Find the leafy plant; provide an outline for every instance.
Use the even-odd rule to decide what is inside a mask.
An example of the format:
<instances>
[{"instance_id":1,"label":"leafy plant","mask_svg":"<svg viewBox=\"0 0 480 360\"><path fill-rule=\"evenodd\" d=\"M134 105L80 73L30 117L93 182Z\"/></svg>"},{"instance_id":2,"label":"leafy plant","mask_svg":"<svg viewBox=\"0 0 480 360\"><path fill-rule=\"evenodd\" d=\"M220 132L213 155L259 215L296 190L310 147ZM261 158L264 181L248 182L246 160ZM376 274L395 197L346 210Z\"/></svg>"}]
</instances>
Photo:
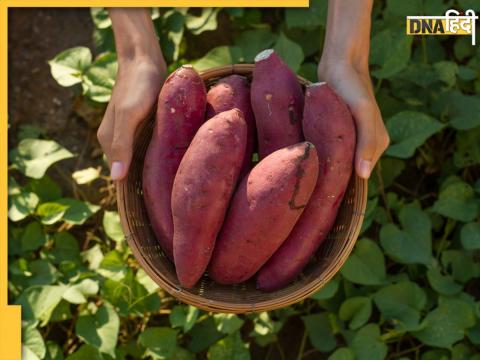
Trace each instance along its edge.
<instances>
[{"instance_id":1,"label":"leafy plant","mask_svg":"<svg viewBox=\"0 0 480 360\"><path fill-rule=\"evenodd\" d=\"M124 241L113 199L90 200L81 189L111 187L111 182L102 169L88 167L60 177L66 163L77 157L38 128L26 125L18 133L18 146L10 150L9 205L9 301L23 305L23 356L27 359L126 359L130 358L191 359L307 358L350 359L480 359L478 351L480 344L480 115L480 51L464 37L406 37L404 26L405 15L441 15L447 8L476 8L472 1L391 0L374 2L370 65L376 95L393 143L382 158L369 181L369 197L361 238L339 274L315 295L299 304L273 312L244 315L212 314L181 304L158 288L136 262ZM190 61L199 69L236 62L251 62L258 51L272 46L300 74L314 81L325 27L326 1L312 0L310 9L152 9L152 17L170 70ZM92 9L95 50L82 47L67 49L50 61L52 75L61 86L72 86L78 97L87 98L92 106L104 106L110 96L117 68L110 21L104 9Z\"/></svg>"}]
</instances>

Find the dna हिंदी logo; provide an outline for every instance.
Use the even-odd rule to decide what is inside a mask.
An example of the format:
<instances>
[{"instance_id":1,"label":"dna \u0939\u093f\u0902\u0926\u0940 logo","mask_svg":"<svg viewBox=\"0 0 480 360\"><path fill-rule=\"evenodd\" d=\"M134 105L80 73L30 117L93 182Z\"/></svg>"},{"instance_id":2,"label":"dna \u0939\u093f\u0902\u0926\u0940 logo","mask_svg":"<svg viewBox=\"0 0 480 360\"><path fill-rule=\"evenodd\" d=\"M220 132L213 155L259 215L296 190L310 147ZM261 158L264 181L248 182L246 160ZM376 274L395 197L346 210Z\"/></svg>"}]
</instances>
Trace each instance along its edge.
<instances>
[{"instance_id":1,"label":"dna \u0939\u093f\u0902\u0926\u0940 logo","mask_svg":"<svg viewBox=\"0 0 480 360\"><path fill-rule=\"evenodd\" d=\"M472 9L467 10L464 12L460 12L454 9L446 10L445 16L407 16L406 23L406 31L408 35L470 35L472 38L472 45L476 45L475 32L476 20L478 17Z\"/></svg>"}]
</instances>

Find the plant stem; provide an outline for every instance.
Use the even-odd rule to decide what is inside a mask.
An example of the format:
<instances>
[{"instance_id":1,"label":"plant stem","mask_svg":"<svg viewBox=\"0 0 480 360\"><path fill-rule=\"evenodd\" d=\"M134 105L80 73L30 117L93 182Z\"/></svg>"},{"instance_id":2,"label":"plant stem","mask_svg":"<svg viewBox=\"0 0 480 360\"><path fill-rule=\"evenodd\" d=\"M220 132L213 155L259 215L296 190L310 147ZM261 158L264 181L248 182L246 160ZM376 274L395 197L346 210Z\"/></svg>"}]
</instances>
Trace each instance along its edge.
<instances>
[{"instance_id":1,"label":"plant stem","mask_svg":"<svg viewBox=\"0 0 480 360\"><path fill-rule=\"evenodd\" d=\"M281 360L285 360L285 354L279 342L277 341L275 342L278 352L279 350L279 352L281 359Z\"/></svg>"},{"instance_id":2,"label":"plant stem","mask_svg":"<svg viewBox=\"0 0 480 360\"><path fill-rule=\"evenodd\" d=\"M376 168L376 172L379 184L381 194L387 214L388 220L392 223L394 222L390 210L386 194L382 175L381 174L381 166L380 162L378 162Z\"/></svg>"},{"instance_id":3,"label":"plant stem","mask_svg":"<svg viewBox=\"0 0 480 360\"><path fill-rule=\"evenodd\" d=\"M307 338L307 331L305 330L303 334L302 339L300 345L299 352L298 350L297 360L301 360L302 359L305 347Z\"/></svg>"}]
</instances>

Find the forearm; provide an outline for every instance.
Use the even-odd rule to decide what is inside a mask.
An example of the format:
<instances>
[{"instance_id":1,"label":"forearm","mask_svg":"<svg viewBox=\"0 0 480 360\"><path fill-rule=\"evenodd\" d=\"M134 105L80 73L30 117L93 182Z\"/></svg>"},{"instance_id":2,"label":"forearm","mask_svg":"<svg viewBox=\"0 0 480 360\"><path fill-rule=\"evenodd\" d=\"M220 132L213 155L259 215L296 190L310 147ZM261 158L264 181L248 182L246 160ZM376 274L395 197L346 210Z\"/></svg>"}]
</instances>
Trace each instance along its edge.
<instances>
[{"instance_id":1,"label":"forearm","mask_svg":"<svg viewBox=\"0 0 480 360\"><path fill-rule=\"evenodd\" d=\"M139 8L112 8L108 10L112 21L112 25L115 38L116 48L120 66L125 62L137 59L147 59L160 66L164 66L164 62L163 58L150 15L147 9Z\"/></svg>"},{"instance_id":2,"label":"forearm","mask_svg":"<svg viewBox=\"0 0 480 360\"><path fill-rule=\"evenodd\" d=\"M363 71L368 69L368 61L370 42L371 14L373 4L373 0L329 0L326 32L322 60L323 66L340 62L346 62Z\"/></svg>"}]
</instances>

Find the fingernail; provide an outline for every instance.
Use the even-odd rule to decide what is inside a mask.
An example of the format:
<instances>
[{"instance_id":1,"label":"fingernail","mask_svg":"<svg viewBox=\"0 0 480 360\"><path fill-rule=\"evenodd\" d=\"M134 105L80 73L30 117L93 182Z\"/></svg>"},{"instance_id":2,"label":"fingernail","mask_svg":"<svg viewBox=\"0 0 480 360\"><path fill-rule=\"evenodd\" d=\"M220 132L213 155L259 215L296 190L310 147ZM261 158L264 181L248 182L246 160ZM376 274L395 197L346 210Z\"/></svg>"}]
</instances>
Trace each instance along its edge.
<instances>
[{"instance_id":1,"label":"fingernail","mask_svg":"<svg viewBox=\"0 0 480 360\"><path fill-rule=\"evenodd\" d=\"M111 173L110 175L112 180L117 180L121 179L123 175L124 167L123 163L119 161L116 161L112 163L111 169Z\"/></svg>"},{"instance_id":2,"label":"fingernail","mask_svg":"<svg viewBox=\"0 0 480 360\"><path fill-rule=\"evenodd\" d=\"M369 178L372 170L372 162L367 160L362 160L360 161L359 172L359 176L366 179Z\"/></svg>"}]
</instances>

